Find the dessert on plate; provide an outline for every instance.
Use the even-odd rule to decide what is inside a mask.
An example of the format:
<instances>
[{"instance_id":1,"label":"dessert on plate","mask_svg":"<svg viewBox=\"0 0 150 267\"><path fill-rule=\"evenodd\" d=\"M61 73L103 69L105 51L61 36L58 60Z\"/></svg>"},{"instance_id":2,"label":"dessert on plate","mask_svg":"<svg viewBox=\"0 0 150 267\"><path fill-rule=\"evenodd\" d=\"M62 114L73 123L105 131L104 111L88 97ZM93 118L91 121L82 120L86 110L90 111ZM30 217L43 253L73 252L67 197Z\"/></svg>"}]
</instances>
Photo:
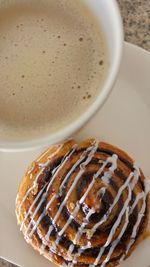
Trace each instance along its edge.
<instances>
[{"instance_id":1,"label":"dessert on plate","mask_svg":"<svg viewBox=\"0 0 150 267\"><path fill-rule=\"evenodd\" d=\"M129 257L140 241L146 238L150 212L150 207L149 180L145 178L143 172L136 164L131 157L120 149L104 142L98 142L94 139L88 139L79 144L72 140L68 140L63 143L52 146L35 161L29 167L21 181L16 200L16 214L18 223L26 241L42 254L48 259L59 266L82 267L93 267L98 266L105 267L111 267L118 266L120 262Z\"/></svg>"}]
</instances>

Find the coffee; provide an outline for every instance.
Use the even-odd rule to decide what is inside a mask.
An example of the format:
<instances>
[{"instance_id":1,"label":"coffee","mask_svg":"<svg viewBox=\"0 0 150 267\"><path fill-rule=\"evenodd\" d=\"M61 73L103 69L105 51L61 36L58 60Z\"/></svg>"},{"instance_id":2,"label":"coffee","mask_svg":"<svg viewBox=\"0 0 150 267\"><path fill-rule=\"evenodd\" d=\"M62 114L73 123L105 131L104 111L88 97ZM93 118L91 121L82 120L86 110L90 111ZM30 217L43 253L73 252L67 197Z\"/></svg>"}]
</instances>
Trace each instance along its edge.
<instances>
[{"instance_id":1,"label":"coffee","mask_svg":"<svg viewBox=\"0 0 150 267\"><path fill-rule=\"evenodd\" d=\"M78 0L38 0L25 0L8 1L6 0L1 2L0 13L0 140L25 140L42 137L55 132L61 129L79 117L91 104L95 99L103 82L107 67L107 55L106 46L103 34L93 16L87 8Z\"/></svg>"}]
</instances>

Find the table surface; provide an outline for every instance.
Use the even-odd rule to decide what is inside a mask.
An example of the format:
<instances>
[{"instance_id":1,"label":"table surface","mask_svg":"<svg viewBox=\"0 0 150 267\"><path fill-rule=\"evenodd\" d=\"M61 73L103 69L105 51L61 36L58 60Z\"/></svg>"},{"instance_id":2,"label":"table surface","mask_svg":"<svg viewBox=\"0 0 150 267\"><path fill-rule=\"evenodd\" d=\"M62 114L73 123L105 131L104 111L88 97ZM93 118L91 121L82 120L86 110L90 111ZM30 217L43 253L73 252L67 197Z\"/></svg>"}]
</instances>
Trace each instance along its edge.
<instances>
[{"instance_id":1,"label":"table surface","mask_svg":"<svg viewBox=\"0 0 150 267\"><path fill-rule=\"evenodd\" d=\"M125 40L129 42L139 46L149 51L150 51L150 1L148 0L116 0L118 1L123 19L124 28L125 34ZM14 265L7 262L1 259L0 260L0 267L15 267Z\"/></svg>"}]
</instances>

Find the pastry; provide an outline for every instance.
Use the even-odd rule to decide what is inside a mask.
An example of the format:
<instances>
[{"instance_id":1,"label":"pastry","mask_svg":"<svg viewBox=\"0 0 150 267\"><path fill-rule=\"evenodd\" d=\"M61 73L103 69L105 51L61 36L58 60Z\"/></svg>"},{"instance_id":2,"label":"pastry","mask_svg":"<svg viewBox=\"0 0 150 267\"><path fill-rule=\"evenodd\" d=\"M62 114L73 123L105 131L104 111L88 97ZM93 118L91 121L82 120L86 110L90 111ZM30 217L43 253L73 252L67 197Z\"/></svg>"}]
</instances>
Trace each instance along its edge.
<instances>
[{"instance_id":1,"label":"pastry","mask_svg":"<svg viewBox=\"0 0 150 267\"><path fill-rule=\"evenodd\" d=\"M42 254L48 259L60 266L79 267L93 267L98 266L105 267L112 267L117 266L130 255L140 241L146 237L150 211L150 207L149 180L144 177L143 172L139 169L131 158L123 151L113 146L103 142L98 142L93 139L89 139L78 145L74 140L69 140L61 144L55 145L51 147L35 161L30 165L21 182L16 200L16 214L18 223L26 241Z\"/></svg>"}]
</instances>

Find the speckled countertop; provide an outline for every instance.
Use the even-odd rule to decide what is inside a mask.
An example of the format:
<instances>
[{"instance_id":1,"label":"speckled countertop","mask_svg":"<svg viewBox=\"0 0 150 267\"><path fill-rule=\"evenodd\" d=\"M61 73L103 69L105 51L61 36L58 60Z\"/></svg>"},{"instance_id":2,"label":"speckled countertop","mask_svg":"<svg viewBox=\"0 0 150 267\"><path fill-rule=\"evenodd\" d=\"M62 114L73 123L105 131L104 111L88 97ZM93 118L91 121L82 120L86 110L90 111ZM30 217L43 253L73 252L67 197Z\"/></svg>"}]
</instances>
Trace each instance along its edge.
<instances>
[{"instance_id":1,"label":"speckled countertop","mask_svg":"<svg viewBox=\"0 0 150 267\"><path fill-rule=\"evenodd\" d=\"M125 34L125 40L129 42L137 45L142 47L147 50L150 51L150 1L148 0L117 0L120 6L123 19Z\"/></svg>"},{"instance_id":2,"label":"speckled countertop","mask_svg":"<svg viewBox=\"0 0 150 267\"><path fill-rule=\"evenodd\" d=\"M121 11L123 19L125 34L125 40L132 43L142 47L147 50L150 51L150 0L117 0L119 4ZM15 267L15 266L5 261L0 259L0 267Z\"/></svg>"}]
</instances>

